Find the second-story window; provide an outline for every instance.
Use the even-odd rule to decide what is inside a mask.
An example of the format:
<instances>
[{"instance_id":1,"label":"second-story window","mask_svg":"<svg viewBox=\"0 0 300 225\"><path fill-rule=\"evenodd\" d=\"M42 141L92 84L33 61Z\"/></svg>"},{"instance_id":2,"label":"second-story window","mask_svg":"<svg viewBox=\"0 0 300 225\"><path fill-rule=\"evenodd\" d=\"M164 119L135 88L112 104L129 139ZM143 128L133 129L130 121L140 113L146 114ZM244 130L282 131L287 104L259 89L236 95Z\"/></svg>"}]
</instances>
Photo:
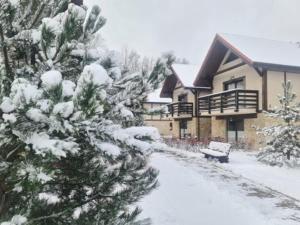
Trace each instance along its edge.
<instances>
[{"instance_id":1,"label":"second-story window","mask_svg":"<svg viewBox=\"0 0 300 225\"><path fill-rule=\"evenodd\" d=\"M187 94L181 94L183 95L179 95L178 98L178 102L187 102L188 101Z\"/></svg>"},{"instance_id":2,"label":"second-story window","mask_svg":"<svg viewBox=\"0 0 300 225\"><path fill-rule=\"evenodd\" d=\"M245 89L245 82L244 78L237 78L239 79L235 79L225 82L224 83L224 90L227 91L225 90L241 89Z\"/></svg>"}]
</instances>

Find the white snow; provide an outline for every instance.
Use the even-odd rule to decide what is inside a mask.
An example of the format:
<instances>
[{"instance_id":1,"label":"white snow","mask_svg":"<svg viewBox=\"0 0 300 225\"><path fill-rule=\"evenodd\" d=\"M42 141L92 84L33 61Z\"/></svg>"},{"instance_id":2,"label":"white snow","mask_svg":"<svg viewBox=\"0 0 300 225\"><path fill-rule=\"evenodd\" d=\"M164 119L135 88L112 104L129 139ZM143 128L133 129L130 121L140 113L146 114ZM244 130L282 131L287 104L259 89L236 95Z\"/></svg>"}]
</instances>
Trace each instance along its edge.
<instances>
[{"instance_id":1,"label":"white snow","mask_svg":"<svg viewBox=\"0 0 300 225\"><path fill-rule=\"evenodd\" d=\"M148 94L147 98L147 102L151 102L166 103L171 103L172 101L172 99L170 98L162 98L160 97L161 89L160 87L159 89L157 89L151 93L149 94Z\"/></svg>"},{"instance_id":2,"label":"white snow","mask_svg":"<svg viewBox=\"0 0 300 225\"><path fill-rule=\"evenodd\" d=\"M19 0L9 0L10 3L14 6L18 5L19 4Z\"/></svg>"},{"instance_id":3,"label":"white snow","mask_svg":"<svg viewBox=\"0 0 300 225\"><path fill-rule=\"evenodd\" d=\"M194 85L193 84L200 70L200 66L198 65L180 64L172 64L172 67L175 73L175 74L180 81L184 87L194 87Z\"/></svg>"},{"instance_id":4,"label":"white snow","mask_svg":"<svg viewBox=\"0 0 300 225\"><path fill-rule=\"evenodd\" d=\"M73 82L69 80L63 80L62 82L63 94L62 92L63 96L64 97L68 97L73 96L75 87L76 87L76 84Z\"/></svg>"},{"instance_id":5,"label":"white snow","mask_svg":"<svg viewBox=\"0 0 300 225\"><path fill-rule=\"evenodd\" d=\"M60 200L57 195L55 195L51 193L40 193L38 196L39 200L43 200L47 202L47 204L55 204L59 202L60 202Z\"/></svg>"},{"instance_id":6,"label":"white snow","mask_svg":"<svg viewBox=\"0 0 300 225\"><path fill-rule=\"evenodd\" d=\"M51 139L46 133L35 133L28 138L27 137L26 143L28 144L32 144L32 146L36 153L37 154L45 155L47 153L51 153L58 158L65 157L66 157L66 152L76 153L78 149L78 147L76 143L71 141L67 141Z\"/></svg>"},{"instance_id":7,"label":"white snow","mask_svg":"<svg viewBox=\"0 0 300 225\"><path fill-rule=\"evenodd\" d=\"M216 150L206 149L201 149L201 152L209 155L219 157L228 155L226 153L217 151Z\"/></svg>"},{"instance_id":8,"label":"white snow","mask_svg":"<svg viewBox=\"0 0 300 225\"><path fill-rule=\"evenodd\" d=\"M102 143L101 143L98 145L96 146L99 148L103 151L104 151L109 154L113 156L118 156L120 154L121 150L119 147L113 144L104 142Z\"/></svg>"},{"instance_id":9,"label":"white snow","mask_svg":"<svg viewBox=\"0 0 300 225\"><path fill-rule=\"evenodd\" d=\"M26 116L33 121L38 122L43 122L47 121L47 116L43 114L41 110L39 109L34 108L30 108L26 113Z\"/></svg>"},{"instance_id":10,"label":"white snow","mask_svg":"<svg viewBox=\"0 0 300 225\"><path fill-rule=\"evenodd\" d=\"M151 194L141 201L140 206L143 210L139 218L146 218L150 217L154 225L241 225L275 225L255 207L247 203L244 199L240 199L211 181L202 176L196 169L183 166L175 160L167 157L161 154L154 154L152 157L152 165L160 170L159 179L160 187Z\"/></svg>"},{"instance_id":11,"label":"white snow","mask_svg":"<svg viewBox=\"0 0 300 225\"><path fill-rule=\"evenodd\" d=\"M59 14L59 15L53 18L43 18L42 21L44 25L48 28L50 28L50 30L56 34L56 35L60 33L62 29L62 25L61 20L62 14Z\"/></svg>"},{"instance_id":12,"label":"white snow","mask_svg":"<svg viewBox=\"0 0 300 225\"><path fill-rule=\"evenodd\" d=\"M93 64L85 66L83 71L79 79L78 83L81 84L84 82L91 82L96 85L99 86L103 85L104 84L111 83L112 80L111 79L108 75L106 70L100 65L95 63L93 63Z\"/></svg>"},{"instance_id":13,"label":"white snow","mask_svg":"<svg viewBox=\"0 0 300 225\"><path fill-rule=\"evenodd\" d=\"M123 117L127 119L135 118L134 117L134 116L132 112L128 109L123 106L122 108L121 106L120 112L122 116Z\"/></svg>"},{"instance_id":14,"label":"white snow","mask_svg":"<svg viewBox=\"0 0 300 225\"><path fill-rule=\"evenodd\" d=\"M22 107L27 104L34 102L36 102L42 95L41 89L40 91L37 86L33 85L28 81L26 79L20 78L18 78L14 80L12 84L10 98L15 107Z\"/></svg>"},{"instance_id":15,"label":"white snow","mask_svg":"<svg viewBox=\"0 0 300 225\"><path fill-rule=\"evenodd\" d=\"M227 156L230 151L231 145L227 143L223 143L219 142L211 141L208 147L208 149L201 149L201 151L202 153L218 157L223 156Z\"/></svg>"},{"instance_id":16,"label":"white snow","mask_svg":"<svg viewBox=\"0 0 300 225\"><path fill-rule=\"evenodd\" d=\"M251 37L239 35L229 34L218 34L236 49L240 51L244 55L254 62L273 64L282 65L295 66L300 67L300 60L299 62L300 54L300 48L298 43L287 42L283 41L272 40L261 38Z\"/></svg>"},{"instance_id":17,"label":"white snow","mask_svg":"<svg viewBox=\"0 0 300 225\"><path fill-rule=\"evenodd\" d=\"M11 220L10 222L4 222L0 224L2 225L21 225L26 223L27 222L27 218L21 215L14 215Z\"/></svg>"},{"instance_id":18,"label":"white snow","mask_svg":"<svg viewBox=\"0 0 300 225\"><path fill-rule=\"evenodd\" d=\"M125 129L125 132L131 136L137 138L137 139L141 139L147 137L152 139L153 140L158 140L160 139L160 135L157 129L158 128L152 127L130 127Z\"/></svg>"},{"instance_id":19,"label":"white snow","mask_svg":"<svg viewBox=\"0 0 300 225\"><path fill-rule=\"evenodd\" d=\"M43 100L39 100L37 103L37 105L41 110L42 111L46 113L49 113L50 112L50 108L52 103L52 101L48 99L41 99Z\"/></svg>"},{"instance_id":20,"label":"white snow","mask_svg":"<svg viewBox=\"0 0 300 225\"><path fill-rule=\"evenodd\" d=\"M53 70L45 72L41 77L42 83L42 84L45 89L49 90L56 87L57 86L61 84L62 80L62 75L59 71Z\"/></svg>"},{"instance_id":21,"label":"white snow","mask_svg":"<svg viewBox=\"0 0 300 225\"><path fill-rule=\"evenodd\" d=\"M230 155L230 164L223 164L224 167L228 168L237 173L247 178L272 188L273 189L286 194L300 200L300 169L295 169L284 167L274 167L258 162L255 156L255 153L236 152L232 152Z\"/></svg>"},{"instance_id":22,"label":"white snow","mask_svg":"<svg viewBox=\"0 0 300 225\"><path fill-rule=\"evenodd\" d=\"M45 183L52 180L53 178L46 174L42 172L39 172L36 176L37 180L43 183Z\"/></svg>"},{"instance_id":23,"label":"white snow","mask_svg":"<svg viewBox=\"0 0 300 225\"><path fill-rule=\"evenodd\" d=\"M15 108L11 100L7 97L3 97L3 101L0 107L1 109L4 113L8 113L12 112Z\"/></svg>"},{"instance_id":24,"label":"white snow","mask_svg":"<svg viewBox=\"0 0 300 225\"><path fill-rule=\"evenodd\" d=\"M12 124L16 122L17 120L14 114L3 114L2 116L5 122L8 122Z\"/></svg>"},{"instance_id":25,"label":"white snow","mask_svg":"<svg viewBox=\"0 0 300 225\"><path fill-rule=\"evenodd\" d=\"M68 101L70 102L62 102L55 105L53 109L53 113L57 115L61 115L63 118L67 118L73 113L74 109L74 105L73 101Z\"/></svg>"}]
</instances>

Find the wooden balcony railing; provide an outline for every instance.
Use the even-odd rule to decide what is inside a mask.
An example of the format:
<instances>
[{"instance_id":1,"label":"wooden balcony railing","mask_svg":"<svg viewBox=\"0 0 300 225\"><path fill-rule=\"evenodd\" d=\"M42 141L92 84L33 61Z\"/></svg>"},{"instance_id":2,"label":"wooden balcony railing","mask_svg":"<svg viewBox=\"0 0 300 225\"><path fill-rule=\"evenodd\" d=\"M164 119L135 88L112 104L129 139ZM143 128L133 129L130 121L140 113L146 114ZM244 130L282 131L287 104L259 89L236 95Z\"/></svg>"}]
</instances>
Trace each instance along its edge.
<instances>
[{"instance_id":1,"label":"wooden balcony railing","mask_svg":"<svg viewBox=\"0 0 300 225\"><path fill-rule=\"evenodd\" d=\"M199 115L206 113L210 114L213 112L224 113L225 110L234 110L234 112L238 112L242 109L255 109L257 113L259 110L259 92L256 90L250 90L237 89L233 90L225 91L220 93L203 96L198 99L198 109Z\"/></svg>"},{"instance_id":2,"label":"wooden balcony railing","mask_svg":"<svg viewBox=\"0 0 300 225\"><path fill-rule=\"evenodd\" d=\"M193 103L183 102L179 102L177 103L169 104L168 106L169 114L173 115L172 116L172 117L176 116L187 115L192 117L193 115Z\"/></svg>"}]
</instances>

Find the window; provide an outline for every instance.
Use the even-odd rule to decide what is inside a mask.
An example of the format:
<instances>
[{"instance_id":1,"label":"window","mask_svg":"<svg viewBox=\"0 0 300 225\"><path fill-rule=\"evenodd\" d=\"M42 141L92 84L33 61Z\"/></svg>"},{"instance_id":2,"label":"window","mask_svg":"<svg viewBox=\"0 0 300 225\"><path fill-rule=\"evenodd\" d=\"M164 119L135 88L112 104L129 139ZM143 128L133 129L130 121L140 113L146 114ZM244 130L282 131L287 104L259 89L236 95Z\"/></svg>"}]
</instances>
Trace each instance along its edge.
<instances>
[{"instance_id":1,"label":"window","mask_svg":"<svg viewBox=\"0 0 300 225\"><path fill-rule=\"evenodd\" d=\"M234 79L230 81L224 82L224 90L227 91L225 90L241 89L245 89L245 83L244 78L237 78L239 79Z\"/></svg>"},{"instance_id":2,"label":"window","mask_svg":"<svg viewBox=\"0 0 300 225\"><path fill-rule=\"evenodd\" d=\"M188 98L187 100L187 94L181 94L183 95L179 95L178 98L178 102L187 102Z\"/></svg>"}]
</instances>

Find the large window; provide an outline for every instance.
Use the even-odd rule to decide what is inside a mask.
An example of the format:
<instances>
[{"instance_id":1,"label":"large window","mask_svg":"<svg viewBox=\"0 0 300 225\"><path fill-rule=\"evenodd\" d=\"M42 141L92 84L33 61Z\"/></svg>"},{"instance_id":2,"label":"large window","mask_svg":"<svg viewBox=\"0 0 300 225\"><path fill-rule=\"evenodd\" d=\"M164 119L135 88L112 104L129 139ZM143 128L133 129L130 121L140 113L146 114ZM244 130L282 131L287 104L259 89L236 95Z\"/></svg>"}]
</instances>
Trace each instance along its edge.
<instances>
[{"instance_id":1,"label":"large window","mask_svg":"<svg viewBox=\"0 0 300 225\"><path fill-rule=\"evenodd\" d=\"M227 91L225 90L241 89L245 89L245 82L244 78L237 78L239 79L235 79L225 82L224 85L224 90Z\"/></svg>"},{"instance_id":2,"label":"large window","mask_svg":"<svg viewBox=\"0 0 300 225\"><path fill-rule=\"evenodd\" d=\"M179 95L178 98L178 102L187 102L188 101L188 97L187 94L181 94L183 95Z\"/></svg>"},{"instance_id":3,"label":"large window","mask_svg":"<svg viewBox=\"0 0 300 225\"><path fill-rule=\"evenodd\" d=\"M244 140L244 119L239 119L231 118L227 120L227 133L228 141L229 143L233 143L240 142Z\"/></svg>"}]
</instances>

